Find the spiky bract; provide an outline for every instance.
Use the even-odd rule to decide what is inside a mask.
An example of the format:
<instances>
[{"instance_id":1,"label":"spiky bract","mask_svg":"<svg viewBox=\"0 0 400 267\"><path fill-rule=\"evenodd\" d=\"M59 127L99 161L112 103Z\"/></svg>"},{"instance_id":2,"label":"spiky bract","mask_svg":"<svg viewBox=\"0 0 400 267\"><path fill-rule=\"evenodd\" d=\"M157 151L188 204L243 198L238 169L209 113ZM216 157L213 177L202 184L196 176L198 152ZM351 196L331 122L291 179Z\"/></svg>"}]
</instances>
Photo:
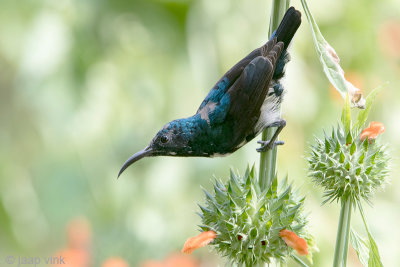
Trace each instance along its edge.
<instances>
[{"instance_id":1,"label":"spiky bract","mask_svg":"<svg viewBox=\"0 0 400 267\"><path fill-rule=\"evenodd\" d=\"M254 174L254 168L250 171L248 167L245 176L240 176L231 171L230 178L226 185L219 181L215 183L214 188L215 194L211 194L206 191L206 206L200 206L201 210L200 215L203 223L201 227L203 231L213 230L217 233L217 237L211 245L222 255L227 257L234 262L251 266L263 262L269 263L273 257L283 262L292 251L279 236L280 229L289 229L309 241L311 237L305 232L306 219L302 212L304 198L299 197L297 192L293 192L291 187L286 180L278 186L276 178L268 191L261 192Z\"/></svg>"},{"instance_id":2,"label":"spiky bract","mask_svg":"<svg viewBox=\"0 0 400 267\"><path fill-rule=\"evenodd\" d=\"M368 201L375 190L383 184L388 173L388 159L385 147L380 145L374 140L370 140L361 141L359 137L361 130L355 127L345 133L344 126L338 125L337 129L333 129L331 136L325 135L323 139L316 138L316 144L312 148L311 155L308 159L309 165L309 175L313 178L314 182L324 188L326 198L324 203L338 199L344 199L349 198L355 201L359 201L362 199Z\"/></svg>"}]
</instances>

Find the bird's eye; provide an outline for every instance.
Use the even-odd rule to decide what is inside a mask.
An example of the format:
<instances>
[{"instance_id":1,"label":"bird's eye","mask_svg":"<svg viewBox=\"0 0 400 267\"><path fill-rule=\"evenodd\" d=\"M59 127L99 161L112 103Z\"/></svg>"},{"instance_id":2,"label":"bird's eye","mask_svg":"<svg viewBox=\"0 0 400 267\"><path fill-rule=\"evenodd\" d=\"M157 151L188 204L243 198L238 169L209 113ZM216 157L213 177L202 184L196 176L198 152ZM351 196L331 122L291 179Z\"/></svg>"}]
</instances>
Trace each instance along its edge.
<instances>
[{"instance_id":1,"label":"bird's eye","mask_svg":"<svg viewBox=\"0 0 400 267\"><path fill-rule=\"evenodd\" d=\"M162 135L160 139L161 143L167 143L169 139L168 138L168 137L164 135L163 137Z\"/></svg>"}]
</instances>

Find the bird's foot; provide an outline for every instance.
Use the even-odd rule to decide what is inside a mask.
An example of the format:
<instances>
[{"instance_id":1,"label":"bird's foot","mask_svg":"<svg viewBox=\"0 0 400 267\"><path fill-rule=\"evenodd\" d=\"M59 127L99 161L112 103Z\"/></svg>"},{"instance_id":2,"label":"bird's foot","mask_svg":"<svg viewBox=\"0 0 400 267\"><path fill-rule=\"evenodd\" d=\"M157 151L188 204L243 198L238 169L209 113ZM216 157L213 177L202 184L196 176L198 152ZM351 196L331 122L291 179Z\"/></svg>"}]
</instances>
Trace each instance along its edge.
<instances>
[{"instance_id":1,"label":"bird's foot","mask_svg":"<svg viewBox=\"0 0 400 267\"><path fill-rule=\"evenodd\" d=\"M285 143L282 141L277 141L277 138L279 134L286 125L286 121L282 119L279 120L269 125L268 128L271 127L278 127L271 139L266 141L258 141L259 144L262 144L262 146L256 150L259 152L264 152L274 148L277 145L282 145Z\"/></svg>"},{"instance_id":2,"label":"bird's foot","mask_svg":"<svg viewBox=\"0 0 400 267\"><path fill-rule=\"evenodd\" d=\"M263 141L259 140L261 141L256 142L262 145L261 146L261 147L256 149L258 153L259 152L265 152L272 149L276 146L279 145L283 145L284 143L284 141L277 141L271 142L271 140Z\"/></svg>"}]
</instances>

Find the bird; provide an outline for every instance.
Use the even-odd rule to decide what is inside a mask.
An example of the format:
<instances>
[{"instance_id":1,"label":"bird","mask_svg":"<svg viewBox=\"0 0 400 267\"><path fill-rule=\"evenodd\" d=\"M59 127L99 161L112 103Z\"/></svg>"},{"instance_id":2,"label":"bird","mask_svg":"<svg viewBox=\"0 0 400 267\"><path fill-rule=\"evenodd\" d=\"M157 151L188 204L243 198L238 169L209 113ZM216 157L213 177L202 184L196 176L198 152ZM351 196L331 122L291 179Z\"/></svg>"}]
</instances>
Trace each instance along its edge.
<instances>
[{"instance_id":1,"label":"bird","mask_svg":"<svg viewBox=\"0 0 400 267\"><path fill-rule=\"evenodd\" d=\"M186 118L170 121L156 134L147 147L131 156L123 165L119 172L118 177L132 164L145 157L164 156L187 157L213 157L229 155L237 150L250 141L266 128L278 127L271 139L267 141L258 141L262 146L256 150L260 152L270 150L276 145L282 145L283 141L276 141L278 135L287 123L280 115L279 107L283 97L284 89L279 80L284 76L286 63L291 59L287 49L301 23L301 13L292 6L286 12L278 27L267 42L262 46L254 50L236 64L228 71L223 76L209 92L194 115Z\"/></svg>"}]
</instances>

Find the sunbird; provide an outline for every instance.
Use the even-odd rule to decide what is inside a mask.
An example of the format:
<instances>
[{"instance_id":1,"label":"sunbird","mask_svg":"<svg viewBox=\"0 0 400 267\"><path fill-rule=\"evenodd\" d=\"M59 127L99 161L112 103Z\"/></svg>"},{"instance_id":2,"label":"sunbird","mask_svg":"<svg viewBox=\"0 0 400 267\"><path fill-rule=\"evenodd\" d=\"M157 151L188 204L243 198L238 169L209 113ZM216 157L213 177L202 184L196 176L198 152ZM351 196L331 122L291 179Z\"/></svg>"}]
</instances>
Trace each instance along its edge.
<instances>
[{"instance_id":1,"label":"sunbird","mask_svg":"<svg viewBox=\"0 0 400 267\"><path fill-rule=\"evenodd\" d=\"M259 141L261 146L257 151L266 151L284 142L276 140L278 135L285 126L287 122L281 118L279 108L283 94L283 88L279 81L284 76L284 68L290 57L286 50L301 23L301 13L292 6L286 12L280 24L267 43L253 51L231 68L216 84L210 91L194 115L187 118L173 120L165 125L154 137L148 146L130 157L123 165L117 177L133 163L145 157L153 156L200 157L208 157L223 156L232 153L250 141L266 128L278 127L271 139L267 141Z\"/></svg>"}]
</instances>

